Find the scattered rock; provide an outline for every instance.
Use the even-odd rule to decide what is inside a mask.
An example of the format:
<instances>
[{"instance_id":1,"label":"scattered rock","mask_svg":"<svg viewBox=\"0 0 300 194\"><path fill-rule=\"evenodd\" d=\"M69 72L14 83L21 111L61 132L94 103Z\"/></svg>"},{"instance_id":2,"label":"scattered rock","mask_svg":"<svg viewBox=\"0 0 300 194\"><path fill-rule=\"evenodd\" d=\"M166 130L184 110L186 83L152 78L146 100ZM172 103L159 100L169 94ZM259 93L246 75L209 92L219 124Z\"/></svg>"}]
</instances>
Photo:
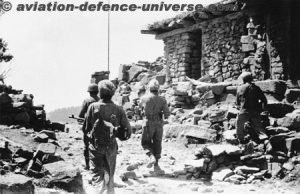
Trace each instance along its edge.
<instances>
[{"instance_id":1,"label":"scattered rock","mask_svg":"<svg viewBox=\"0 0 300 194\"><path fill-rule=\"evenodd\" d=\"M47 143L48 142L49 136L47 134L43 133L39 134L36 134L34 138L35 141L41 143Z\"/></svg>"},{"instance_id":2,"label":"scattered rock","mask_svg":"<svg viewBox=\"0 0 300 194\"><path fill-rule=\"evenodd\" d=\"M29 178L23 175L8 173L10 174L2 175L0 177L0 193L16 193L29 194L33 194L34 192L34 186L31 178Z\"/></svg>"},{"instance_id":3,"label":"scattered rock","mask_svg":"<svg viewBox=\"0 0 300 194\"><path fill-rule=\"evenodd\" d=\"M255 82L256 85L260 87L262 91L266 93L277 94L283 96L284 96L287 87L285 82L284 81L276 80L264 80L266 81L261 81Z\"/></svg>"},{"instance_id":4,"label":"scattered rock","mask_svg":"<svg viewBox=\"0 0 300 194\"><path fill-rule=\"evenodd\" d=\"M235 171L240 171L245 174L252 174L257 172L261 169L254 167L243 166L240 166L236 167Z\"/></svg>"},{"instance_id":5,"label":"scattered rock","mask_svg":"<svg viewBox=\"0 0 300 194\"><path fill-rule=\"evenodd\" d=\"M79 192L79 193L83 191L82 182L82 177L80 173L79 169L71 164L67 163L64 161L59 161L52 163L46 164L43 166L47 169L51 176L51 178L49 181L48 186L51 188L55 187L66 190L66 191L71 192Z\"/></svg>"},{"instance_id":6,"label":"scattered rock","mask_svg":"<svg viewBox=\"0 0 300 194\"><path fill-rule=\"evenodd\" d=\"M237 174L236 174L234 175L233 175L229 177L224 179L225 182L228 182L236 184L240 184L241 182L241 181L245 180L245 177Z\"/></svg>"},{"instance_id":7,"label":"scattered rock","mask_svg":"<svg viewBox=\"0 0 300 194\"><path fill-rule=\"evenodd\" d=\"M135 172L133 171L128 171L121 173L120 178L124 181L128 181L130 179L137 180L138 178Z\"/></svg>"},{"instance_id":8,"label":"scattered rock","mask_svg":"<svg viewBox=\"0 0 300 194\"><path fill-rule=\"evenodd\" d=\"M56 140L56 135L54 131L47 130L43 130L38 133L43 134L44 133L45 134L50 138Z\"/></svg>"},{"instance_id":9,"label":"scattered rock","mask_svg":"<svg viewBox=\"0 0 300 194\"><path fill-rule=\"evenodd\" d=\"M54 155L56 151L57 146L51 143L43 143L39 144L39 145L37 149L37 151L40 151L45 154L50 155Z\"/></svg>"},{"instance_id":10,"label":"scattered rock","mask_svg":"<svg viewBox=\"0 0 300 194\"><path fill-rule=\"evenodd\" d=\"M300 112L296 110L291 113L286 114L285 117L281 118L277 120L277 123L279 126L286 127L292 130L299 130L300 128Z\"/></svg>"},{"instance_id":11,"label":"scattered rock","mask_svg":"<svg viewBox=\"0 0 300 194\"><path fill-rule=\"evenodd\" d=\"M166 124L168 125L164 125L164 134L165 138L170 138L187 137L198 138L207 141L212 141L215 139L216 135L216 134L215 130L210 129L201 127L202 126L191 125L171 124Z\"/></svg>"},{"instance_id":12,"label":"scattered rock","mask_svg":"<svg viewBox=\"0 0 300 194\"><path fill-rule=\"evenodd\" d=\"M222 167L224 168L220 168L213 172L212 177L213 181L214 180L224 181L225 179L225 178L229 177L235 173L231 170L231 169L227 167Z\"/></svg>"}]
</instances>

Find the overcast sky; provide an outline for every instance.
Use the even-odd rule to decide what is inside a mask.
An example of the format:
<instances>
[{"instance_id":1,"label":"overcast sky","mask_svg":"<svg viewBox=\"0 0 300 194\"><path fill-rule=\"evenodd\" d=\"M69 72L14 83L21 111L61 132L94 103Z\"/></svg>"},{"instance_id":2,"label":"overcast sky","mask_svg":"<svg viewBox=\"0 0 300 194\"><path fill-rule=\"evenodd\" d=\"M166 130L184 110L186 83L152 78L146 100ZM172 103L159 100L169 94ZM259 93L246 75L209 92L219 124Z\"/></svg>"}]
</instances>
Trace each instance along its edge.
<instances>
[{"instance_id":1,"label":"overcast sky","mask_svg":"<svg viewBox=\"0 0 300 194\"><path fill-rule=\"evenodd\" d=\"M25 93L31 93L35 95L34 104L45 104L46 111L50 111L58 108L81 105L83 99L88 95L86 91L87 87L90 82L90 76L93 72L107 70L107 12L17 12L12 10L0 17L0 35L8 44L10 53L14 54L14 59L11 63L13 69L10 73L6 82L17 89L23 89ZM180 12L167 11L161 12L147 12L137 11L135 12L111 12L111 22L110 20L111 31L110 35L111 39L110 53L111 59L111 78L117 77L119 64L129 64L140 60L152 62L158 57L163 55L163 42L160 40L155 40L153 35L144 35L140 33L140 30L145 28L147 24L174 16ZM165 3L181 3L206 4L215 2L217 0L164 0ZM110 0L111 3L159 3L162 1L156 0ZM32 3L37 2L34 0L12 0L13 7L20 3ZM88 0L55 0L60 3L82 3ZM46 3L51 1L39 0L40 3ZM96 3L99 1L91 0L87 1L91 3Z\"/></svg>"}]
</instances>

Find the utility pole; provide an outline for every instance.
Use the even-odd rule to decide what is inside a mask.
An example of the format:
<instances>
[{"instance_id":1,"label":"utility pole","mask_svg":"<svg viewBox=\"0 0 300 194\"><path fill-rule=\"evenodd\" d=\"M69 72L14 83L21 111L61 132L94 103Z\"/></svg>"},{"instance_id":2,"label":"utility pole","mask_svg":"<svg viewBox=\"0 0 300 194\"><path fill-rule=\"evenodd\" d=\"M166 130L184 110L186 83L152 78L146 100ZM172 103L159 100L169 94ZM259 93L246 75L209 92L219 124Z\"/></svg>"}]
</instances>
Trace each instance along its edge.
<instances>
[{"instance_id":1,"label":"utility pole","mask_svg":"<svg viewBox=\"0 0 300 194\"><path fill-rule=\"evenodd\" d=\"M108 57L107 55L108 59L107 57L108 65L107 63L108 73L108 78L109 80L110 68L110 10L109 8L108 15L108 27L107 25L108 29ZM110 0L108 0L108 4L110 5Z\"/></svg>"}]
</instances>

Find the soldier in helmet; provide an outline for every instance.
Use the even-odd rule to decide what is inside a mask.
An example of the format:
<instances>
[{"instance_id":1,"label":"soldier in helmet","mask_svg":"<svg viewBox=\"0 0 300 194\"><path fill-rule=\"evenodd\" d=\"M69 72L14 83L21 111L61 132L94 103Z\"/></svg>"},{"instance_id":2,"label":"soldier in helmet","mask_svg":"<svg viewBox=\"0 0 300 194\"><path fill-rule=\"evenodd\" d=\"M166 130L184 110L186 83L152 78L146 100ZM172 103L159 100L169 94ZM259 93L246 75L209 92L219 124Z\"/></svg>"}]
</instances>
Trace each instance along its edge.
<instances>
[{"instance_id":1,"label":"soldier in helmet","mask_svg":"<svg viewBox=\"0 0 300 194\"><path fill-rule=\"evenodd\" d=\"M245 137L249 134L252 139L259 142L267 138L260 114L267 104L267 100L261 89L252 82L252 74L249 72L243 72L240 77L242 79L244 84L238 87L236 99L236 104L240 106L240 111L237 118L237 137L241 143L245 142Z\"/></svg>"},{"instance_id":2,"label":"soldier in helmet","mask_svg":"<svg viewBox=\"0 0 300 194\"><path fill-rule=\"evenodd\" d=\"M104 135L108 133L105 129L104 123L111 123L114 127L119 126L122 128L126 128L128 133L127 132L128 139L131 134L131 128L126 116L125 112L122 108L113 103L111 99L114 94L116 89L113 83L108 80L103 80L98 83L100 97L99 101L90 105L88 109L86 117L86 121L84 131L89 134L90 139L89 152L91 163L91 169L93 173L93 180L98 183L103 183L100 193L103 193L106 189L108 194L114 194L114 174L116 166L116 158L118 150L117 142L114 135ZM99 123L103 123L102 125L98 125Z\"/></svg>"},{"instance_id":3,"label":"soldier in helmet","mask_svg":"<svg viewBox=\"0 0 300 194\"><path fill-rule=\"evenodd\" d=\"M162 144L163 128L163 119L167 119L170 114L166 101L163 97L159 96L159 84L157 80L154 79L149 82L149 87L150 93L143 96L141 100L141 106L143 107L145 118L145 122L143 128L141 145L145 149L148 156L153 158L153 161L150 162L147 167L151 167L154 165L155 172L162 172L159 166L158 162L161 157Z\"/></svg>"},{"instance_id":4,"label":"soldier in helmet","mask_svg":"<svg viewBox=\"0 0 300 194\"><path fill-rule=\"evenodd\" d=\"M88 86L88 91L90 95L90 97L84 100L82 104L81 111L80 109L79 117L84 119L86 115L89 105L95 102L99 101L98 92L98 85L93 83ZM89 160L88 145L87 138L85 134L84 135L84 143L85 145L84 154L86 166L86 169L89 169Z\"/></svg>"},{"instance_id":5,"label":"soldier in helmet","mask_svg":"<svg viewBox=\"0 0 300 194\"><path fill-rule=\"evenodd\" d=\"M81 109L79 115L80 118L85 118L85 115L88 109L89 105L95 102L99 101L98 92L98 85L94 83L93 83L89 85L88 88L87 93L88 91L90 95L91 96L83 101Z\"/></svg>"}]
</instances>

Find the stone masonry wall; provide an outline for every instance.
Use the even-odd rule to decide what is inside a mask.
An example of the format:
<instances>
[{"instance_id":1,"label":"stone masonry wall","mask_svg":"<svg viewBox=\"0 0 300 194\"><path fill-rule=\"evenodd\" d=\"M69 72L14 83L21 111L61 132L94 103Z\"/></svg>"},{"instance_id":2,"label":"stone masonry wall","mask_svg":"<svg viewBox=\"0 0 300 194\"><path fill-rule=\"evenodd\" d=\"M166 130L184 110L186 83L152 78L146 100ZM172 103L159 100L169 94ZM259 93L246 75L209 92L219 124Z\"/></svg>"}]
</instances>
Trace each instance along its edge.
<instances>
[{"instance_id":1,"label":"stone masonry wall","mask_svg":"<svg viewBox=\"0 0 300 194\"><path fill-rule=\"evenodd\" d=\"M241 48L240 37L244 33L245 25L245 21L243 18L233 19L223 18L219 18L209 23L203 29L203 45L202 68L202 75L209 75L214 76L217 80L219 82L230 79L236 79L242 71L242 66L240 65L242 62L245 54L241 52Z\"/></svg>"},{"instance_id":2,"label":"stone masonry wall","mask_svg":"<svg viewBox=\"0 0 300 194\"><path fill-rule=\"evenodd\" d=\"M171 81L183 81L186 76L197 79L201 77L201 32L197 33L193 32L191 33L184 33L172 36L164 39L165 46L164 51L165 49L165 56L169 65L170 77Z\"/></svg>"},{"instance_id":3,"label":"stone masonry wall","mask_svg":"<svg viewBox=\"0 0 300 194\"><path fill-rule=\"evenodd\" d=\"M255 80L276 79L284 79L285 74L286 60L285 37L284 32L277 23L278 21L273 22L269 25L271 29L269 33L270 49L267 49L267 44L266 29L264 19L259 16L250 21L250 16L244 14L233 17L221 17L203 23L202 28L195 32L188 32L168 37L164 39L165 47L165 55L169 69L169 81L184 81L186 76L197 79L205 75L209 75L215 78L217 82L236 80L243 71L251 71ZM254 31L254 35L250 33L252 27Z\"/></svg>"}]
</instances>

